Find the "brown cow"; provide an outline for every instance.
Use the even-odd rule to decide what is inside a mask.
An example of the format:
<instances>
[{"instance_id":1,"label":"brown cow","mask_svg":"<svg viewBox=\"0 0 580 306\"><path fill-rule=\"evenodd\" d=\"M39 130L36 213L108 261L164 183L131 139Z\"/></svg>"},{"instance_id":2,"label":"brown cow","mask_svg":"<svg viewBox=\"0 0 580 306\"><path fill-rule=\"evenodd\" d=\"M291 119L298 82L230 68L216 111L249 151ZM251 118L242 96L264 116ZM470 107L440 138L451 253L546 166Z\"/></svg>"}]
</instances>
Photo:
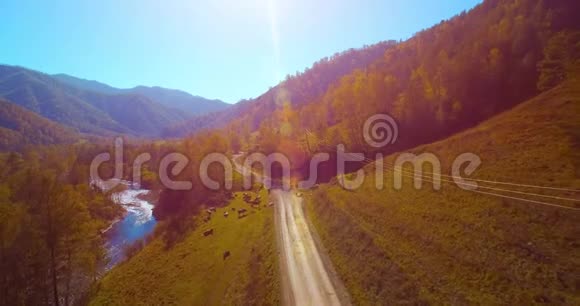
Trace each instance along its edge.
<instances>
[{"instance_id":1,"label":"brown cow","mask_svg":"<svg viewBox=\"0 0 580 306\"><path fill-rule=\"evenodd\" d=\"M213 235L214 231L213 229L209 229L203 232L204 237L205 236Z\"/></svg>"},{"instance_id":2,"label":"brown cow","mask_svg":"<svg viewBox=\"0 0 580 306\"><path fill-rule=\"evenodd\" d=\"M225 260L231 255L230 251L225 251L223 254L223 260Z\"/></svg>"},{"instance_id":3,"label":"brown cow","mask_svg":"<svg viewBox=\"0 0 580 306\"><path fill-rule=\"evenodd\" d=\"M239 209L238 212L238 218L244 218L246 216L247 210L245 209Z\"/></svg>"}]
</instances>

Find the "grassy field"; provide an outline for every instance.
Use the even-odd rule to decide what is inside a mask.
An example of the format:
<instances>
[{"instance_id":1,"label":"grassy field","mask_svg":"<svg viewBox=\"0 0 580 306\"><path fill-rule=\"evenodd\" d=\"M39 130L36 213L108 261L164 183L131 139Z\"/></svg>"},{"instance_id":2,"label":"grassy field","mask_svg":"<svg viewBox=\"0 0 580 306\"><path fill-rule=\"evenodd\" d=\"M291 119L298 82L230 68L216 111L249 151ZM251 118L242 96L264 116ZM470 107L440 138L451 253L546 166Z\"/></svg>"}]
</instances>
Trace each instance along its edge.
<instances>
[{"instance_id":1,"label":"grassy field","mask_svg":"<svg viewBox=\"0 0 580 306\"><path fill-rule=\"evenodd\" d=\"M210 221L199 226L182 241L167 250L162 239L155 239L134 257L114 269L102 279L90 304L95 305L273 305L279 304L279 286L278 267L274 225L274 207L264 207L268 197L265 191L261 191L262 203L260 209L254 209L242 201L242 196L238 193L228 206L218 209ZM247 208L249 213L247 217L239 219L237 213L232 208ZM214 234L204 238L203 232L208 229L214 229ZM229 251L232 255L223 260L224 251ZM225 211L230 212L227 218L223 216Z\"/></svg>"},{"instance_id":2,"label":"grassy field","mask_svg":"<svg viewBox=\"0 0 580 306\"><path fill-rule=\"evenodd\" d=\"M393 171L385 171L385 190L375 190L374 165L365 168L368 173L364 185L356 191L347 191L334 184L322 186L317 190L306 193L308 213L355 305L408 304L482 304L487 305L508 304L528 305L541 303L579 305L580 245L580 212L528 203L461 190L453 184L443 183L440 191L433 190L432 184L425 181L422 189L416 191L410 178L405 178L402 190L393 189ZM483 162L472 177L548 186L559 186L580 189L580 82L572 81L539 96L474 128L442 141L416 148L410 152L432 152L441 159L443 173L449 175L453 159L461 153L468 152L478 153ZM518 188L523 191L580 199L580 194ZM579 207L578 202L523 196L530 199ZM385 159L385 164L394 162L396 154ZM516 189L513 185L493 187ZM523 195L502 193L511 196Z\"/></svg>"}]
</instances>

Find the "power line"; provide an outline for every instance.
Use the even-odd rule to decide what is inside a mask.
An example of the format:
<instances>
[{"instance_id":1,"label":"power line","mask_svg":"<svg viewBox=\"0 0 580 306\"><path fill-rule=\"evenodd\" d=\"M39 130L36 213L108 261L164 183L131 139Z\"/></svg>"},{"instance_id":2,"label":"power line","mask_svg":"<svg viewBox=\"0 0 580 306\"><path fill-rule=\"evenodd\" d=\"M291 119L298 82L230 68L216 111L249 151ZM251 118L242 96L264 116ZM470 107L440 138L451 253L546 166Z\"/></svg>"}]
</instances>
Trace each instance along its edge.
<instances>
[{"instance_id":1,"label":"power line","mask_svg":"<svg viewBox=\"0 0 580 306\"><path fill-rule=\"evenodd\" d=\"M439 177L439 180L447 182L465 186L492 190L505 192L526 195L539 197L550 198L554 199L567 201L580 202L580 199L568 198L556 196L540 194L527 192L508 189L498 188L467 183L454 181L443 179ZM401 167L397 168L393 167L392 170L394 171L398 171L410 173L412 172L407 170ZM417 177L426 178L430 178L426 175L422 175L414 173L411 173ZM431 173L431 174L435 175L442 176L444 175ZM461 178L464 179L466 178Z\"/></svg>"},{"instance_id":2,"label":"power line","mask_svg":"<svg viewBox=\"0 0 580 306\"><path fill-rule=\"evenodd\" d=\"M580 189L573 189L561 187L543 186L510 182L491 180L478 179L474 178L469 178L469 180L479 182L503 185L515 186L527 188L532 188L552 190L559 191L576 192L580 192ZM442 174L436 174L444 177L456 179L466 179L461 177ZM376 161L365 157L365 161L372 162ZM328 149L335 149L329 146L324 146ZM429 172L425 172L428 174L433 174L435 173ZM574 199L570 199L573 201L578 201L580 200ZM348 152L344 154L349 154Z\"/></svg>"},{"instance_id":3,"label":"power line","mask_svg":"<svg viewBox=\"0 0 580 306\"><path fill-rule=\"evenodd\" d=\"M580 208L562 205L545 202L522 198L510 196L496 193L482 191L476 190L468 190L464 189L462 190L473 192L489 195L499 197L528 202L536 204L545 205L549 206L562 208L576 211L580 211ZM446 180L445 181L445 182L450 183L454 183L459 184L459 183ZM416 178L416 176L404 175L407 177L412 178ZM427 179L426 180L431 183L435 183L433 180ZM390 168L392 169L387 169L385 170L390 170L395 171L397 170Z\"/></svg>"},{"instance_id":4,"label":"power line","mask_svg":"<svg viewBox=\"0 0 580 306\"><path fill-rule=\"evenodd\" d=\"M526 202L543 205L567 209L576 211L580 211L580 208L573 207L556 204L528 199L524 198L514 197L496 193L474 190L463 190L470 191L482 194L511 199ZM446 180L439 179L443 181L449 183L455 183L457 188L457 185L473 186L474 187L485 189L522 194L533 196L546 197L563 200L576 201L580 201L580 200L576 199L565 198L553 196L530 193L520 191L483 186ZM364 161L368 162L364 166L377 161L364 157ZM413 173L413 176L405 175L407 177L417 178L419 175ZM427 179L428 182L435 183L426 176L421 176L422 178ZM390 170L397 171L393 168L387 169L383 165L383 171ZM351 153L342 152L346 155L353 156ZM407 171L404 169L399 169L399 171L404 172L400 170ZM452 175L447 177L453 177Z\"/></svg>"},{"instance_id":5,"label":"power line","mask_svg":"<svg viewBox=\"0 0 580 306\"><path fill-rule=\"evenodd\" d=\"M527 199L498 194L487 192L475 190L470 190L473 192L489 195L497 197L512 199L522 201L538 204L543 205L555 207L572 210L576 211L580 211L580 208L567 206L544 202Z\"/></svg>"}]
</instances>

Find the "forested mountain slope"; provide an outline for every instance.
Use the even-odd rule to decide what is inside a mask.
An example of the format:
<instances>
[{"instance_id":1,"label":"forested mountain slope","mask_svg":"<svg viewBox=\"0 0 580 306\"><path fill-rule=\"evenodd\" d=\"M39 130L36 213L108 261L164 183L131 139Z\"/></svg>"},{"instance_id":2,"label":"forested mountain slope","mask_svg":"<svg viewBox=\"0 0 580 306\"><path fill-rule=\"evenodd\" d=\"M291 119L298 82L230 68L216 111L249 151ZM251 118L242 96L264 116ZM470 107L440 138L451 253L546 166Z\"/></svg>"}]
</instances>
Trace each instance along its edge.
<instances>
[{"instance_id":1,"label":"forested mountain slope","mask_svg":"<svg viewBox=\"0 0 580 306\"><path fill-rule=\"evenodd\" d=\"M51 121L10 102L0 99L0 150L17 150L26 145L40 145L75 143L81 136L72 129Z\"/></svg>"},{"instance_id":2,"label":"forested mountain slope","mask_svg":"<svg viewBox=\"0 0 580 306\"><path fill-rule=\"evenodd\" d=\"M227 124L224 129L231 134L236 134L243 144L252 143L252 131L259 131L259 151L276 151L288 140L301 143L306 151L305 133L310 130L315 136L309 140L310 149L316 151L318 141L326 145L344 144L352 150L371 151L375 149L366 147L362 138L363 123L371 114L388 113L396 120L401 131L399 141L388 150L400 150L446 137L480 122L558 84L566 75L571 66L577 65L580 49L578 45L580 23L573 12L580 10L578 2L565 0L547 1L526 0L520 1L511 0L505 1L487 0L471 10L418 33L408 41L380 45L353 51L328 61L282 83L255 100L246 101L226 111L198 118L170 129L167 134L175 136L203 128L210 128ZM366 59L337 74L333 68L345 59L354 57ZM333 77L320 78L326 82L317 82L321 69L334 72ZM375 56L363 56L370 51Z\"/></svg>"},{"instance_id":3,"label":"forested mountain slope","mask_svg":"<svg viewBox=\"0 0 580 306\"><path fill-rule=\"evenodd\" d=\"M141 86L125 89L117 88L95 81L87 80L64 74L57 74L52 76L63 82L82 89L107 94L127 94L140 95L150 99L169 108L176 109L186 112L188 116L200 115L225 109L231 105L216 99L208 99L198 96L192 95L183 91L155 86L156 87Z\"/></svg>"},{"instance_id":4,"label":"forested mountain slope","mask_svg":"<svg viewBox=\"0 0 580 306\"><path fill-rule=\"evenodd\" d=\"M441 159L443 175L450 175L452 162L460 153L473 152L481 158L481 165L472 175L464 177L493 181L511 182L517 185L501 185L480 181L475 191L462 190L448 177L442 177L441 190L433 190L432 166L425 166L422 189L413 188L413 169L407 164L402 173L403 184L400 190L394 188L393 166L398 153L384 159L384 190L375 189L375 163L366 167L366 179L363 187L349 192L334 184L325 185L308 196L308 211L340 275L357 305L375 305L385 301L404 303L428 302L434 304L528 304L541 303L574 305L579 303L576 287L577 273L580 269L580 259L577 255L578 224L580 216L578 203L560 198L580 199L578 192L525 187L516 184L564 188L580 190L580 81L574 80L557 87L475 127L445 140L412 149L413 154L432 153ZM559 205L553 206L537 202Z\"/></svg>"},{"instance_id":5,"label":"forested mountain slope","mask_svg":"<svg viewBox=\"0 0 580 306\"><path fill-rule=\"evenodd\" d=\"M241 101L226 110L204 116L197 117L174 126L166 130L165 135L173 137L184 136L205 129L217 128L232 124L232 129L243 134L258 128L261 122L270 118L275 111L281 108L283 104L289 101L296 105L301 105L309 103L318 98L327 90L330 85L352 71L366 66L382 56L385 51L395 45L396 41L387 41L360 49L351 49L320 60L309 69L294 76L288 76L287 79L257 98Z\"/></svg>"},{"instance_id":6,"label":"forested mountain slope","mask_svg":"<svg viewBox=\"0 0 580 306\"><path fill-rule=\"evenodd\" d=\"M51 120L77 129L83 132L99 134L105 134L109 131L119 133L128 132L127 128L123 127L120 123L116 122L103 111L84 101L73 94L69 93L69 89L57 81L44 74L18 67L8 66L0 66L0 96L12 102Z\"/></svg>"},{"instance_id":7,"label":"forested mountain slope","mask_svg":"<svg viewBox=\"0 0 580 306\"><path fill-rule=\"evenodd\" d=\"M132 94L106 94L81 89L61 82L49 75L19 67L9 66L0 66L0 96L12 102L51 120L76 129L81 132L102 135L109 135L122 133L137 136L158 136L163 129L188 117L178 110L166 107L144 96Z\"/></svg>"}]
</instances>

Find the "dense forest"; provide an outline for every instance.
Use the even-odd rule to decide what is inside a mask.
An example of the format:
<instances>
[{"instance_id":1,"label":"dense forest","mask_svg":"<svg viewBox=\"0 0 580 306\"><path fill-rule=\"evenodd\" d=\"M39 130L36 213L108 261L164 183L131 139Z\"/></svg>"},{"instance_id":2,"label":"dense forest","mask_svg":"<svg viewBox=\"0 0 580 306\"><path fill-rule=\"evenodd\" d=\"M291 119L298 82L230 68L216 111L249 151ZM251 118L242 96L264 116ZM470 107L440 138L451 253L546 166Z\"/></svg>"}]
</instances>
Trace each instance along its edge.
<instances>
[{"instance_id":1,"label":"dense forest","mask_svg":"<svg viewBox=\"0 0 580 306\"><path fill-rule=\"evenodd\" d=\"M80 139L80 135L74 130L51 121L12 103L4 100L0 100L0 150L19 150L28 145L40 145L59 144L74 143Z\"/></svg>"},{"instance_id":2,"label":"dense forest","mask_svg":"<svg viewBox=\"0 0 580 306\"><path fill-rule=\"evenodd\" d=\"M122 209L109 198L108 194L99 192L90 188L85 170L79 162L79 156L90 153L68 146L54 146L39 148L29 148L20 153L5 153L0 156L1 169L0 178L0 260L2 274L0 278L0 304L5 305L38 305L61 304L79 300L80 296L97 277L101 263L105 260L100 231L109 226L110 222L122 214Z\"/></svg>"}]
</instances>

